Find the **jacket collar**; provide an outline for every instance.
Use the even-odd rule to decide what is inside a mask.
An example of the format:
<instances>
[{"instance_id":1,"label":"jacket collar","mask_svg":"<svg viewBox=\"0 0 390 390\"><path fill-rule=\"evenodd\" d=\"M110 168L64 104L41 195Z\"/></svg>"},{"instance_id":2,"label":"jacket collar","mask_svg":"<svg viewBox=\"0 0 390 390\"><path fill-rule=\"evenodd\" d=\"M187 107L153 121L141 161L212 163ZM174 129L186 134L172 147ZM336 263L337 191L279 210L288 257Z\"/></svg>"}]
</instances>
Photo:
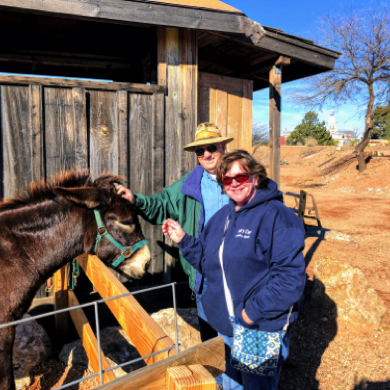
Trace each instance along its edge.
<instances>
[{"instance_id":1,"label":"jacket collar","mask_svg":"<svg viewBox=\"0 0 390 390\"><path fill-rule=\"evenodd\" d=\"M195 168L185 180L182 185L181 192L186 195L191 197L198 201L203 205L202 197L201 192L201 182L204 170L204 169L201 165L197 165Z\"/></svg>"}]
</instances>

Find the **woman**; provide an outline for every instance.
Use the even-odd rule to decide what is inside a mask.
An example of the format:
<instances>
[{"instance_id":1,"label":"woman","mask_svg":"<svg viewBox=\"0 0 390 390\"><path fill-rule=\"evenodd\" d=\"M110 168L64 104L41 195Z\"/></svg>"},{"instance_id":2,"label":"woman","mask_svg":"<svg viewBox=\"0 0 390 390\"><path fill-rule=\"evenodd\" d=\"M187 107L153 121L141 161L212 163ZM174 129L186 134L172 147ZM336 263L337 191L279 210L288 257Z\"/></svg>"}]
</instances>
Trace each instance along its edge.
<instances>
[{"instance_id":1,"label":"woman","mask_svg":"<svg viewBox=\"0 0 390 390\"><path fill-rule=\"evenodd\" d=\"M163 225L163 232L176 242L186 259L208 279L208 289L202 299L203 307L211 325L224 337L226 350L226 371L223 377L223 390L243 389L248 390L276 389L280 371L280 366L288 355L289 331L282 340L281 355L277 372L272 378L235 370L230 365L230 350L233 340L233 332L227 308L223 283L223 277L219 257L219 249L224 237L223 262L226 278L232 297L235 315L244 327L270 332L281 330L287 321L289 310L298 300L302 294L306 278L303 254L305 232L302 221L282 203L282 194L278 189L276 183L267 178L264 167L245 151L239 150L224 154L217 168L217 179L230 198L230 202L213 216L198 239L189 236L183 231L178 223L172 220L166 220ZM290 324L298 317L295 306L290 319ZM226 234L224 228L228 218L229 222Z\"/></svg>"}]
</instances>

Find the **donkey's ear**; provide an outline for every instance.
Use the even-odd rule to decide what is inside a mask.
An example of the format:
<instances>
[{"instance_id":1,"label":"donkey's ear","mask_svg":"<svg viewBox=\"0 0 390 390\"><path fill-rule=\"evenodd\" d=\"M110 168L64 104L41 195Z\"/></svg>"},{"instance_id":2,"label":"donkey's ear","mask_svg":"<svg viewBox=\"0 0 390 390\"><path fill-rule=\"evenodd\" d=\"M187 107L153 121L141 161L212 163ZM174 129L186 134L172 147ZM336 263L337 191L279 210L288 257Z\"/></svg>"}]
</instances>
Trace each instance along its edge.
<instances>
[{"instance_id":1,"label":"donkey's ear","mask_svg":"<svg viewBox=\"0 0 390 390\"><path fill-rule=\"evenodd\" d=\"M80 207L95 208L99 206L107 205L109 202L109 195L108 191L94 187L73 188L55 187L54 186L53 191L56 195L64 198L79 205Z\"/></svg>"}]
</instances>

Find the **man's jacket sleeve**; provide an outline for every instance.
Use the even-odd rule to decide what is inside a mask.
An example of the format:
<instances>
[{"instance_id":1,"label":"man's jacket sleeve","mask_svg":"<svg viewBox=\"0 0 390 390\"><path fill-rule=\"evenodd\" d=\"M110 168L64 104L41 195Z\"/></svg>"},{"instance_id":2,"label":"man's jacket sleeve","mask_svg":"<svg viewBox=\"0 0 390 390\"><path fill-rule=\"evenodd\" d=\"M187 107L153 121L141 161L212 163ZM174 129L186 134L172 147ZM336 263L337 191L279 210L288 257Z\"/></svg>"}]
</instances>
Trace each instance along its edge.
<instances>
[{"instance_id":1,"label":"man's jacket sleeve","mask_svg":"<svg viewBox=\"0 0 390 390\"><path fill-rule=\"evenodd\" d=\"M185 204L184 200L185 196L181 193L182 183L188 175L186 175L179 181L164 189L162 193L155 194L151 196L146 196L136 193L136 205L142 217L151 223L157 225L161 225L167 218L171 218L182 223L182 219L184 218L183 212L183 208ZM196 271L180 253L179 258L180 262L185 273L189 278L190 286L194 291L195 287Z\"/></svg>"},{"instance_id":2,"label":"man's jacket sleeve","mask_svg":"<svg viewBox=\"0 0 390 390\"><path fill-rule=\"evenodd\" d=\"M157 225L161 225L167 218L171 218L175 220L178 220L177 210L175 208L175 198L174 194L175 184L167 188L164 188L163 193L155 194L151 196L146 196L136 193L136 205L138 209L141 213L143 217L153 224Z\"/></svg>"}]
</instances>

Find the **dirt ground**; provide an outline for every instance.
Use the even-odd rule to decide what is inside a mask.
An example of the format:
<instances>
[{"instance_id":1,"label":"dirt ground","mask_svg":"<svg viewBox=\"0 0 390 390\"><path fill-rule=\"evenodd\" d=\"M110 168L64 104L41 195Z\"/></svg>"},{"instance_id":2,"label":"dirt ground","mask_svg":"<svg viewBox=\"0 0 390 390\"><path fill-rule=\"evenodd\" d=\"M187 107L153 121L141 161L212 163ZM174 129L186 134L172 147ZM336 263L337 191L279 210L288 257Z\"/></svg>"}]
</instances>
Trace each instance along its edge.
<instances>
[{"instance_id":1,"label":"dirt ground","mask_svg":"<svg viewBox=\"0 0 390 390\"><path fill-rule=\"evenodd\" d=\"M283 367L279 386L280 390L358 390L362 389L375 390L390 389L390 215L390 157L368 157L367 170L361 175L357 169L357 161L352 148L344 147L339 151L334 147L281 147L281 189L285 194L285 203L293 208L295 202L293 197L286 195L288 192L297 193L303 188L314 196L318 208L322 226L348 235L357 242L318 239L313 237L306 239L305 257L307 264L308 281L305 292L306 302L301 309L300 316L292 331L290 356ZM323 309L310 299L314 265L322 256L332 256L360 269L365 275L371 285L384 301L388 310L385 316L382 329L370 337L360 335L358 330L352 335L340 335L334 321L330 321ZM72 376L66 371L54 384L49 375L45 375L45 380L37 380L28 390L55 389L65 380L69 383ZM256 150L255 155L268 169L269 149L264 146ZM365 149L369 151L378 151L390 156L390 148L376 146ZM55 361L46 363L49 370L65 370ZM90 382L73 389L89 390L92 384ZM308 196L308 206L312 202ZM75 377L82 374L74 372Z\"/></svg>"},{"instance_id":2,"label":"dirt ground","mask_svg":"<svg viewBox=\"0 0 390 390\"><path fill-rule=\"evenodd\" d=\"M292 335L290 356L283 368L279 388L283 390L303 389L372 390L390 389L390 217L390 157L368 157L367 170L361 175L357 169L357 161L352 148L345 147L338 151L335 147L281 147L281 189L284 193L287 206L295 206L295 200L288 193L299 193L300 189L305 189L314 196L318 209L322 226L348 235L358 243L333 240L323 240L312 237L306 238L305 259L308 264L307 271L309 279L305 291L309 296L314 266L317 260L325 256L332 256L362 270L369 282L386 304L387 312L384 319L382 331L370 337L359 335L359 330L354 329L354 336L341 335L335 323L321 321L330 318L315 303L310 301L304 306ZM268 168L269 148L262 147L256 151L255 156ZM378 151L386 155L390 155L389 147L367 147L366 151ZM315 221L306 220L315 225ZM312 204L309 196L308 205Z\"/></svg>"}]
</instances>

